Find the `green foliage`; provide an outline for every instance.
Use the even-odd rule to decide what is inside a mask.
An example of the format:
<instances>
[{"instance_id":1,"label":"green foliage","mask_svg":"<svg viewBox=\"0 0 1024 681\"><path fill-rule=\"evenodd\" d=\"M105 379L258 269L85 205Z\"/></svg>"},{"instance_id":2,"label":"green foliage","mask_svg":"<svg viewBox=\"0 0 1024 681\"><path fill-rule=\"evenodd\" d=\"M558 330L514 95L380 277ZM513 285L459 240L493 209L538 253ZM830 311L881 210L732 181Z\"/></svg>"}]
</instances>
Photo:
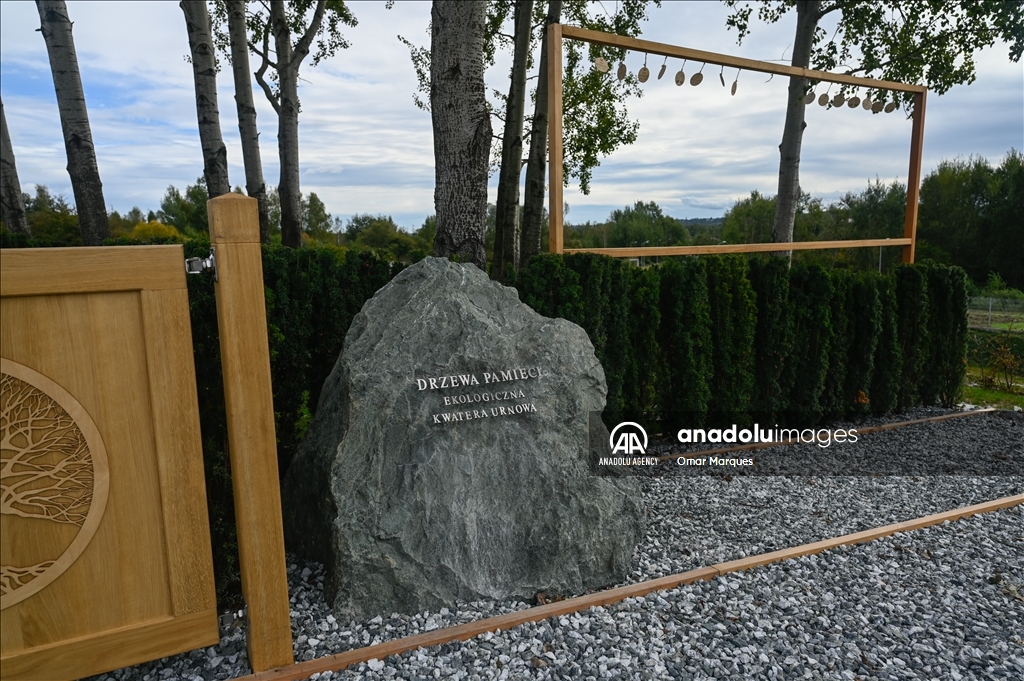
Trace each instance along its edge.
<instances>
[{"instance_id":1,"label":"green foliage","mask_svg":"<svg viewBox=\"0 0 1024 681\"><path fill-rule=\"evenodd\" d=\"M744 414L749 411L754 383L754 360L753 343L757 323L756 298L748 277L747 260L741 256L708 256L706 260L710 315L713 371L709 409L709 421L715 425L727 425L736 422L737 415Z\"/></svg>"},{"instance_id":2,"label":"green foliage","mask_svg":"<svg viewBox=\"0 0 1024 681\"><path fill-rule=\"evenodd\" d=\"M174 240L181 240L182 236L179 231L172 226L155 221L137 223L126 237L133 240L148 240L158 238L162 238Z\"/></svg>"},{"instance_id":3,"label":"green foliage","mask_svg":"<svg viewBox=\"0 0 1024 681\"><path fill-rule=\"evenodd\" d=\"M613 210L609 218L610 226L609 247L688 245L690 237L681 220L664 215L660 207L654 202L645 203L639 200L633 207Z\"/></svg>"},{"instance_id":4,"label":"green foliage","mask_svg":"<svg viewBox=\"0 0 1024 681\"><path fill-rule=\"evenodd\" d=\"M902 363L897 403L897 410L902 412L917 403L919 399L922 374L929 356L930 348L928 335L929 325L929 313L927 276L924 268L907 265L901 265L895 269L895 285L897 304L897 327Z\"/></svg>"},{"instance_id":5,"label":"green foliage","mask_svg":"<svg viewBox=\"0 0 1024 681\"><path fill-rule=\"evenodd\" d=\"M847 412L846 395L846 386L848 355L848 347L852 334L851 321L848 311L850 290L852 282L848 271L840 269L829 270L832 287L832 295L830 301L830 324L832 331L832 341L829 346L828 367L826 374L825 383L820 400L823 420L829 421L841 418Z\"/></svg>"},{"instance_id":6,"label":"green foliage","mask_svg":"<svg viewBox=\"0 0 1024 681\"><path fill-rule=\"evenodd\" d=\"M785 259L770 257L765 259L753 258L750 262L750 280L756 296L757 322L755 333L755 380L751 406L754 419L763 423L775 423L787 404L787 397L783 381L786 362L794 341L792 313L789 301L789 266Z\"/></svg>"},{"instance_id":7,"label":"green foliage","mask_svg":"<svg viewBox=\"0 0 1024 681\"><path fill-rule=\"evenodd\" d=\"M920 258L963 267L972 281L983 286L992 272L996 274L1011 288L1024 289L1024 197L1024 156L1012 149L994 170L984 159L976 158L944 161L922 181L918 233Z\"/></svg>"},{"instance_id":8,"label":"green foliage","mask_svg":"<svg viewBox=\"0 0 1024 681\"><path fill-rule=\"evenodd\" d=\"M825 71L836 71L841 67L848 73L899 82L921 83L937 94L945 94L953 85L973 82L975 78L974 55L980 50L1002 40L1010 44L1009 57L1012 62L1019 61L1024 45L1024 33L1019 29L1024 22L1024 10L1021 3L998 0L877 0L873 2L824 2L818 19L828 18L836 23L835 31L826 32L819 27L815 30L811 64L812 68ZM726 4L735 10L726 21L728 27L737 29L740 42L750 31L751 3L726 0ZM758 2L758 18L767 23L776 23L796 4L791 2ZM872 97L881 102L895 94L887 91L873 91ZM902 95L904 102L910 104L912 93ZM827 16L838 11L836 18Z\"/></svg>"},{"instance_id":9,"label":"green foliage","mask_svg":"<svg viewBox=\"0 0 1024 681\"><path fill-rule=\"evenodd\" d=\"M664 370L661 361L662 355L658 342L658 334L661 322L660 305L660 278L658 269L629 267L623 271L628 277L629 288L628 292L629 310L628 315L629 347L628 360L623 383L623 400L643 424L659 406L658 386L660 377Z\"/></svg>"},{"instance_id":10,"label":"green foliage","mask_svg":"<svg viewBox=\"0 0 1024 681\"><path fill-rule=\"evenodd\" d=\"M566 266L564 256L541 254L530 259L525 267L518 272L516 283L520 300L544 316L566 319L578 324L582 324L583 318L582 289L579 276L576 271Z\"/></svg>"},{"instance_id":11,"label":"green foliage","mask_svg":"<svg viewBox=\"0 0 1024 681\"><path fill-rule=\"evenodd\" d=\"M694 427L701 427L709 407L711 396L710 386L713 373L710 311L705 260L700 258L669 259L658 268L660 276L660 323L658 336L663 368L661 395L663 411L671 413L685 413L691 416Z\"/></svg>"},{"instance_id":12,"label":"green foliage","mask_svg":"<svg viewBox=\"0 0 1024 681\"><path fill-rule=\"evenodd\" d=\"M766 243L771 241L776 206L775 197L767 197L754 190L749 197L736 202L726 213L723 219L723 228L722 233L724 240L730 243Z\"/></svg>"},{"instance_id":13,"label":"green foliage","mask_svg":"<svg viewBox=\"0 0 1024 681\"><path fill-rule=\"evenodd\" d=\"M791 425L810 425L819 421L822 413L821 397L825 384L832 341L831 311L832 285L828 272L818 265L794 267L790 275L790 304L793 321L793 344L791 354L787 359L783 384L789 393L787 422Z\"/></svg>"},{"instance_id":14,"label":"green foliage","mask_svg":"<svg viewBox=\"0 0 1024 681\"><path fill-rule=\"evenodd\" d=\"M188 185L183 193L173 186L169 186L160 204L160 209L155 218L150 219L172 226L182 234L195 235L208 233L207 202L209 198L204 178L199 177L194 185Z\"/></svg>"},{"instance_id":15,"label":"green foliage","mask_svg":"<svg viewBox=\"0 0 1024 681\"><path fill-rule=\"evenodd\" d=\"M879 330L878 342L873 363L873 373L869 394L871 412L876 415L885 415L897 407L899 387L901 385L903 361L899 334L898 307L894 277L880 277L877 286L880 307Z\"/></svg>"},{"instance_id":16,"label":"green foliage","mask_svg":"<svg viewBox=\"0 0 1024 681\"><path fill-rule=\"evenodd\" d=\"M921 399L925 405L938 404L950 409L959 400L967 367L966 357L967 323L967 276L963 269L956 267L933 266L926 268L928 299L928 348L927 371L923 374L920 386Z\"/></svg>"},{"instance_id":17,"label":"green foliage","mask_svg":"<svg viewBox=\"0 0 1024 681\"><path fill-rule=\"evenodd\" d=\"M35 185L35 196L24 194L24 200L27 220L32 243L40 247L51 246L81 246L81 239L77 213L69 204L63 195L52 196L45 185Z\"/></svg>"},{"instance_id":18,"label":"green foliage","mask_svg":"<svg viewBox=\"0 0 1024 681\"><path fill-rule=\"evenodd\" d=\"M847 359L843 407L848 414L863 416L869 412L874 397L872 385L875 365L875 357L881 343L883 308L879 292L880 276L871 272L862 272L851 276L846 302L848 318Z\"/></svg>"}]
</instances>

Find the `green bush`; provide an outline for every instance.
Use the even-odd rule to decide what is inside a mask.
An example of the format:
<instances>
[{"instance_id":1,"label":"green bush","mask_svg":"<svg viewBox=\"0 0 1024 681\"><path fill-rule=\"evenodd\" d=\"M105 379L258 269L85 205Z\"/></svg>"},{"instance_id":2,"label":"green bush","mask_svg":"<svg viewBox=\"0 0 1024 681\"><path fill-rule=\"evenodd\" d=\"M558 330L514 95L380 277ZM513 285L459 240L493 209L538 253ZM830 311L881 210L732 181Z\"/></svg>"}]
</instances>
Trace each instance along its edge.
<instances>
[{"instance_id":1,"label":"green bush","mask_svg":"<svg viewBox=\"0 0 1024 681\"><path fill-rule=\"evenodd\" d=\"M792 315L789 300L789 263L783 258L770 257L765 259L753 258L750 262L750 280L756 296L757 320L754 343L755 353L755 379L751 405L753 420L766 424L775 423L788 404L783 382L784 369L793 343Z\"/></svg>"},{"instance_id":2,"label":"green bush","mask_svg":"<svg viewBox=\"0 0 1024 681\"><path fill-rule=\"evenodd\" d=\"M624 377L623 399L627 410L634 416L633 420L648 426L649 422L659 405L658 385L663 369L662 354L657 340L661 321L660 306L660 279L658 269L629 267L625 271L629 278L629 319L627 327L629 334L629 358Z\"/></svg>"},{"instance_id":3,"label":"green bush","mask_svg":"<svg viewBox=\"0 0 1024 681\"><path fill-rule=\"evenodd\" d=\"M848 415L864 416L869 412L872 398L872 386L876 354L881 336L882 306L879 291L880 276L869 271L852 275L847 297L846 306L849 317L846 374L844 390L844 406Z\"/></svg>"},{"instance_id":4,"label":"green bush","mask_svg":"<svg viewBox=\"0 0 1024 681\"><path fill-rule=\"evenodd\" d=\"M919 387L924 369L930 353L928 334L929 311L927 277L925 269L921 266L901 265L894 270L897 307L897 332L902 360L902 367L897 394L897 411L902 412L918 403L920 394Z\"/></svg>"},{"instance_id":5,"label":"green bush","mask_svg":"<svg viewBox=\"0 0 1024 681\"><path fill-rule=\"evenodd\" d=\"M786 420L788 425L810 426L820 420L822 412L821 397L825 384L832 338L831 315L832 285L828 272L818 265L794 267L790 275L790 304L793 320L793 346L785 368L784 383L789 396Z\"/></svg>"},{"instance_id":6,"label":"green bush","mask_svg":"<svg viewBox=\"0 0 1024 681\"><path fill-rule=\"evenodd\" d=\"M820 400L823 420L830 421L843 418L847 412L846 384L849 344L851 340L851 320L848 312L850 289L852 284L850 271L842 269L831 269L829 273L832 286L832 294L830 300L830 324L832 332L832 340L829 346L825 382Z\"/></svg>"},{"instance_id":7,"label":"green bush","mask_svg":"<svg viewBox=\"0 0 1024 681\"><path fill-rule=\"evenodd\" d=\"M713 369L711 353L711 327L705 259L687 258L681 260L671 259L660 266L660 323L658 338L664 368L661 383L662 410L671 414L686 413L693 416L693 427L700 427L709 408L711 393L710 388Z\"/></svg>"},{"instance_id":8,"label":"green bush","mask_svg":"<svg viewBox=\"0 0 1024 681\"><path fill-rule=\"evenodd\" d=\"M898 331L898 306L896 296L895 280L893 276L878 277L877 287L879 302L879 326L878 341L873 359L873 372L868 393L870 411L876 415L885 415L896 408L902 372L902 355Z\"/></svg>"},{"instance_id":9,"label":"green bush","mask_svg":"<svg viewBox=\"0 0 1024 681\"><path fill-rule=\"evenodd\" d=\"M711 256L706 259L710 310L713 374L712 378L709 422L715 425L728 425L749 412L754 384L754 359L753 344L757 320L755 296L749 280L747 259L741 256Z\"/></svg>"},{"instance_id":10,"label":"green bush","mask_svg":"<svg viewBox=\"0 0 1024 681\"><path fill-rule=\"evenodd\" d=\"M519 293L520 300L542 315L555 318L563 318L578 324L582 324L583 318L582 291L579 274L565 265L565 258L558 255L540 254L530 258L526 266L519 271L516 280L516 287Z\"/></svg>"},{"instance_id":11,"label":"green bush","mask_svg":"<svg viewBox=\"0 0 1024 681\"><path fill-rule=\"evenodd\" d=\"M966 371L966 359L968 284L966 273L960 267L935 266L926 267L928 299L928 351L927 370L922 377L920 388L922 402L927 405L938 404L950 409L960 398Z\"/></svg>"}]
</instances>

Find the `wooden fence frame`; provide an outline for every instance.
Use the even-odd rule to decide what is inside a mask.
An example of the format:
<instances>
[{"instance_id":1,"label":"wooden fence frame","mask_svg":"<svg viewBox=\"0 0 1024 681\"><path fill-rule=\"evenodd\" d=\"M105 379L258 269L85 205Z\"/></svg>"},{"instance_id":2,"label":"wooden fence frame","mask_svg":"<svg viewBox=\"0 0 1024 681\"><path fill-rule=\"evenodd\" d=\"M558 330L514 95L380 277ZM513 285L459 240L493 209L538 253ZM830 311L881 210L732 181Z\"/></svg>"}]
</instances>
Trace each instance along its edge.
<instances>
[{"instance_id":1,"label":"wooden fence frame","mask_svg":"<svg viewBox=\"0 0 1024 681\"><path fill-rule=\"evenodd\" d=\"M902 261L913 264L915 256L918 204L927 87L886 81L770 63L590 30L561 24L553 24L548 27L548 41L549 197L549 252L554 253L592 252L617 257L657 256L768 252L892 246L902 246ZM635 51L772 74L803 77L811 80L914 93L913 120L907 190L907 201L903 238L780 243L734 244L692 246L565 249L563 245L563 122L562 99L563 86L562 39L571 39Z\"/></svg>"}]
</instances>

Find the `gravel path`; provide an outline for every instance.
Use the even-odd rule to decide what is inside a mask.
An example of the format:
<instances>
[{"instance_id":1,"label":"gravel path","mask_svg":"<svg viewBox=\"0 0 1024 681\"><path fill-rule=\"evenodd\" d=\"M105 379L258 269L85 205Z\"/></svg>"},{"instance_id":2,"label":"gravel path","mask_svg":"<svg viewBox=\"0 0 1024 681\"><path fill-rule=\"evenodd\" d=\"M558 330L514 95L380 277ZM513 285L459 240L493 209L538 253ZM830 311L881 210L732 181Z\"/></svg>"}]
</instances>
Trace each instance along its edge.
<instances>
[{"instance_id":1,"label":"gravel path","mask_svg":"<svg viewBox=\"0 0 1024 681\"><path fill-rule=\"evenodd\" d=\"M752 675L770 678L1023 678L1024 669L1024 514L1013 509L761 568L503 632L370 663L322 678L742 678ZM1024 492L1024 425L1018 420L989 416L974 416L873 434L862 442L878 454L927 456L937 461L981 444L1007 453L1009 475L987 476L784 477L748 476L649 477L641 480L650 514L648 533L637 548L631 583ZM288 558L296 659L300 661L529 607L528 603L460 603L456 609L355 622L335 622L322 595L322 566ZM244 619L227 625L220 645L96 677L103 680L222 679L249 673L244 647ZM920 418L937 412L921 410L902 418Z\"/></svg>"}]
</instances>

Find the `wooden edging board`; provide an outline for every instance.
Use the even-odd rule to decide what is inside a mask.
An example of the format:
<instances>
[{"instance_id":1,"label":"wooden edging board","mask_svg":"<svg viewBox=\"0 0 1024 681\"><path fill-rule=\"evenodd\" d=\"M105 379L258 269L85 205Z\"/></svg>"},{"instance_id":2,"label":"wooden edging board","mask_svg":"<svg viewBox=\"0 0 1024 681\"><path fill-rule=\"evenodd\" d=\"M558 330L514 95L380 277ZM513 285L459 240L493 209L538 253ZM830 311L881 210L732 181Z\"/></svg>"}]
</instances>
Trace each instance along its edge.
<instances>
[{"instance_id":1,"label":"wooden edging board","mask_svg":"<svg viewBox=\"0 0 1024 681\"><path fill-rule=\"evenodd\" d=\"M487 632L492 632L621 601L627 598L643 596L654 591L663 590L801 556L816 554L839 546L860 544L894 534L928 527L986 512L1010 508L1024 503L1024 493L982 503L790 548L740 559L569 599L460 625L436 630L283 667L236 678L235 681L297 681L313 674L344 669L351 665L375 659L381 660L411 650L436 646L453 641L463 641Z\"/></svg>"},{"instance_id":2,"label":"wooden edging board","mask_svg":"<svg viewBox=\"0 0 1024 681\"><path fill-rule=\"evenodd\" d=\"M817 429L806 428L801 430L815 430L815 437L807 441L795 441L759 443L754 443L701 451L670 454L657 457L659 461L670 460L681 456L692 457L699 457L733 452L759 449L796 444L809 444L817 442ZM889 430L900 427L929 422L934 422L974 415L992 413L998 410L992 407L937 416L885 424L856 429L858 435Z\"/></svg>"}]
</instances>

